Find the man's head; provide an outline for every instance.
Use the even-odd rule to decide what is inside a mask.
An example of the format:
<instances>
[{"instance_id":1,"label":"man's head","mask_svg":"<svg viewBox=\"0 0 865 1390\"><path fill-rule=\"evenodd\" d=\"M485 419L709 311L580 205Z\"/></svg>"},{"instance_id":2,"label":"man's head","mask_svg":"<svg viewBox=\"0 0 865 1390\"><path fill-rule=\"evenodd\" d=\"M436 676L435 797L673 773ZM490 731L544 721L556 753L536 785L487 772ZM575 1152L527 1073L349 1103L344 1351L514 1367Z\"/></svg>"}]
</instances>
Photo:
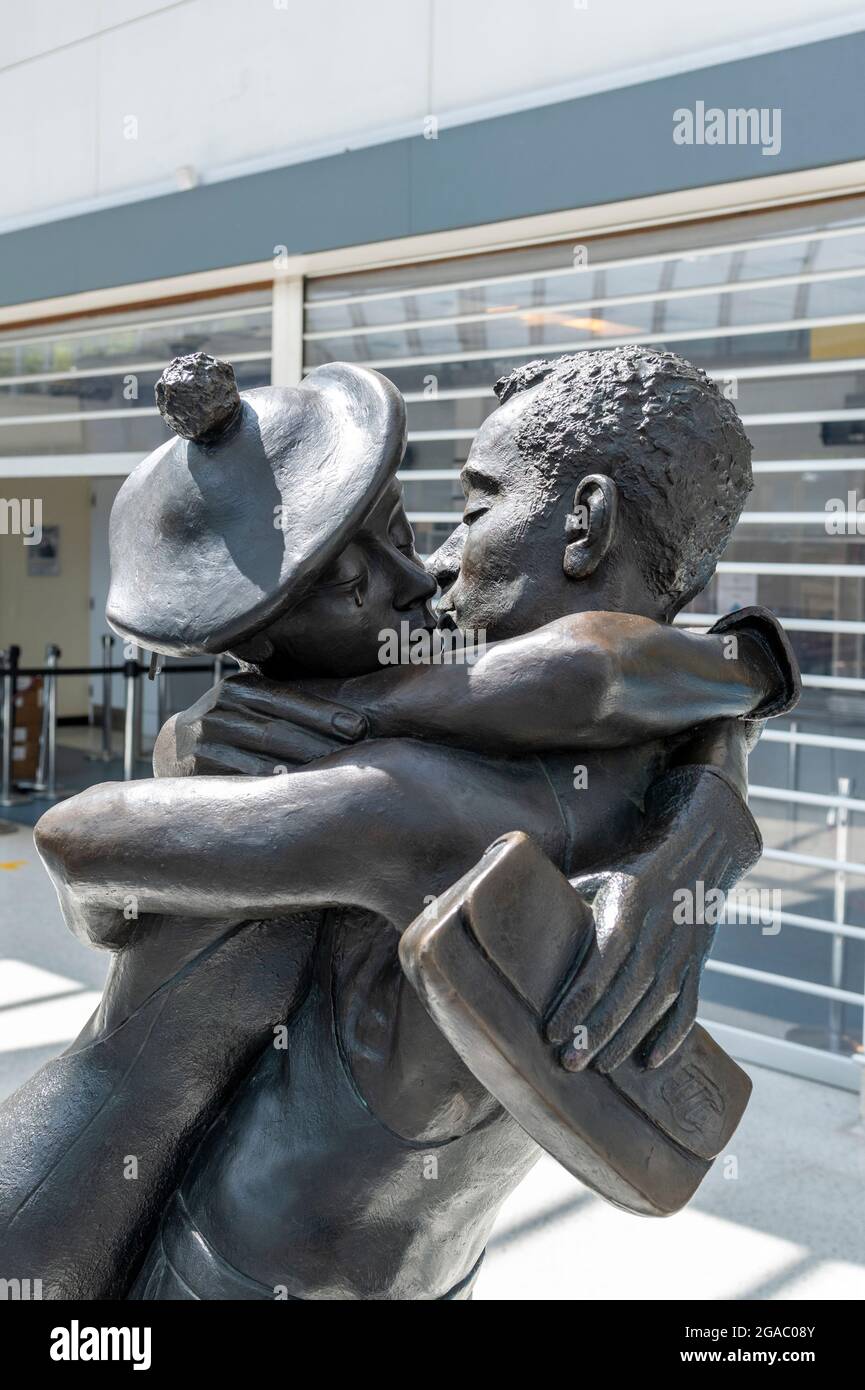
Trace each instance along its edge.
<instances>
[{"instance_id":1,"label":"man's head","mask_svg":"<svg viewBox=\"0 0 865 1390\"><path fill-rule=\"evenodd\" d=\"M703 372L671 353L633 346L528 363L495 384L501 405L479 429L461 476L466 497L459 575L447 597L461 628L483 628L495 639L525 632L567 612L605 609L640 612L666 622L704 587L728 541L752 485L749 443L734 407ZM454 575L452 558L445 554L430 565L440 578Z\"/></svg>"}]
</instances>

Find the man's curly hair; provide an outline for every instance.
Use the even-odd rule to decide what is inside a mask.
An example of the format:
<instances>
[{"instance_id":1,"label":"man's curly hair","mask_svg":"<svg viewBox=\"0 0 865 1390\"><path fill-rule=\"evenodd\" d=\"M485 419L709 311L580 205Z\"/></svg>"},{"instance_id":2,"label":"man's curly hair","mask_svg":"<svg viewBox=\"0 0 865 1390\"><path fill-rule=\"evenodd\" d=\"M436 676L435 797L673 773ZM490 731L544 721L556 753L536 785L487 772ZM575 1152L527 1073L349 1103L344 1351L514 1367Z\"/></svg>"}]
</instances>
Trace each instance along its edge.
<instances>
[{"instance_id":1,"label":"man's curly hair","mask_svg":"<svg viewBox=\"0 0 865 1390\"><path fill-rule=\"evenodd\" d=\"M734 406L704 372L673 353L634 345L529 362L498 381L494 389L502 405L519 392L541 385L517 424L515 439L522 454L549 481L574 487L588 473L605 473L617 482L625 521L637 547L645 577L653 593L665 600L670 616L692 599L708 582L752 487L751 446Z\"/></svg>"}]
</instances>

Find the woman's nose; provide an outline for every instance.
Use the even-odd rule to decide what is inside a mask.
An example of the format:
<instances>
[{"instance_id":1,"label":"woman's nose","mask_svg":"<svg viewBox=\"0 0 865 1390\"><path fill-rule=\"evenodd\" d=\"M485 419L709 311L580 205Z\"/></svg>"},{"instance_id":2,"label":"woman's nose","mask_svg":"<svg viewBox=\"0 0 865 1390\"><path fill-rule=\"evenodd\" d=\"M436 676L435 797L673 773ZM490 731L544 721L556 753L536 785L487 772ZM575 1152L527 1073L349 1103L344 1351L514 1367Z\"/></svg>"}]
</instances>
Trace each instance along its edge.
<instances>
[{"instance_id":1,"label":"woman's nose","mask_svg":"<svg viewBox=\"0 0 865 1390\"><path fill-rule=\"evenodd\" d=\"M430 600L437 591L437 581L423 566L419 560L400 555L398 560L399 576L395 589L395 607L400 611L406 611L421 606Z\"/></svg>"}]
</instances>

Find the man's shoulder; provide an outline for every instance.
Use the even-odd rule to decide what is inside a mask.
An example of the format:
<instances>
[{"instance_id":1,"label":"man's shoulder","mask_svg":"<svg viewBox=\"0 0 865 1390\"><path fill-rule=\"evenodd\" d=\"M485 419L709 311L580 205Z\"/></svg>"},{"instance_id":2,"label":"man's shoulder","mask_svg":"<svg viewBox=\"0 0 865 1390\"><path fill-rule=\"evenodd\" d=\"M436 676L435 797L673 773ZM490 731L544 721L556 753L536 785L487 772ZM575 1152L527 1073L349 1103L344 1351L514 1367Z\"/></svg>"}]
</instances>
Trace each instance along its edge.
<instances>
[{"instance_id":1,"label":"man's shoulder","mask_svg":"<svg viewBox=\"0 0 865 1390\"><path fill-rule=\"evenodd\" d=\"M734 635L738 632L746 632L758 641L772 673L771 691L758 707L742 718L759 721L789 713L800 700L802 685L799 664L788 637L777 617L767 608L755 605L742 608L719 618L709 630L713 633Z\"/></svg>"}]
</instances>

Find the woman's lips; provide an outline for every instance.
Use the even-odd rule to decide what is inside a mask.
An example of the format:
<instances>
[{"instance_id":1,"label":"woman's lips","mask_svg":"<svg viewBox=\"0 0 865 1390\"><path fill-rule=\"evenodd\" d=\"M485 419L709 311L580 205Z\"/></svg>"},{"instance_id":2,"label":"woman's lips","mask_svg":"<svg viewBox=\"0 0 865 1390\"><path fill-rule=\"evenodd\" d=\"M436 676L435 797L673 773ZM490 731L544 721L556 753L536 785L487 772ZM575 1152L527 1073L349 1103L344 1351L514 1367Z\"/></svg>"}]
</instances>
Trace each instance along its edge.
<instances>
[{"instance_id":1,"label":"woman's lips","mask_svg":"<svg viewBox=\"0 0 865 1390\"><path fill-rule=\"evenodd\" d=\"M425 602L424 606L409 610L396 612L395 630L399 631L402 624L407 623L411 631L417 631L421 630L434 631L437 625L435 616L429 604Z\"/></svg>"}]
</instances>

